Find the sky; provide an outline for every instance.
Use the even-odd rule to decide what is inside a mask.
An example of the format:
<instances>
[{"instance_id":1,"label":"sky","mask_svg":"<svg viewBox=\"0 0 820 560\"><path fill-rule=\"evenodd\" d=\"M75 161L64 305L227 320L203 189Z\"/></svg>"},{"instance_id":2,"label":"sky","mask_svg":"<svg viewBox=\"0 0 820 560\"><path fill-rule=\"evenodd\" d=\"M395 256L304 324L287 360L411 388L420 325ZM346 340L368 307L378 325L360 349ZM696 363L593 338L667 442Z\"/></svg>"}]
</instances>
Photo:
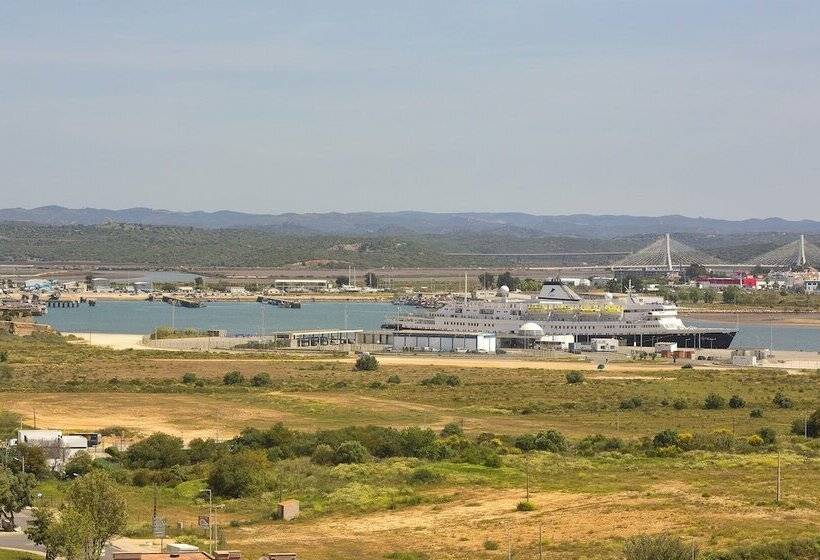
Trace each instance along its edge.
<instances>
[{"instance_id":1,"label":"sky","mask_svg":"<svg viewBox=\"0 0 820 560\"><path fill-rule=\"evenodd\" d=\"M606 213L642 215L680 214L734 219L777 216L793 219L820 218L820 1L583 1L311 2L38 2L6 0L0 6L0 207L56 205L118 209L137 206L175 210L234 210L265 213L415 210L438 211L523 211L539 214Z\"/></svg>"}]
</instances>

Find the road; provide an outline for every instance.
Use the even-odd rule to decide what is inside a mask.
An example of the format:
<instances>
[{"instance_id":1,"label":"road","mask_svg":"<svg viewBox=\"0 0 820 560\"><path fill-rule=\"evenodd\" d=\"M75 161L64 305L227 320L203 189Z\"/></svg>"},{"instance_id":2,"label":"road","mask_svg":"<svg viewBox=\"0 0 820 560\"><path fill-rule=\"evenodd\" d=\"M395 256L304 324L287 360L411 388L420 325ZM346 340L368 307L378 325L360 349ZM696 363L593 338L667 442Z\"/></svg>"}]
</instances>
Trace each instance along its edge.
<instances>
[{"instance_id":1,"label":"road","mask_svg":"<svg viewBox=\"0 0 820 560\"><path fill-rule=\"evenodd\" d=\"M15 515L15 520L19 527L18 531L12 532L0 532L0 548L5 548L22 550L44 555L44 549L30 541L23 532L31 516L30 510L26 509Z\"/></svg>"}]
</instances>

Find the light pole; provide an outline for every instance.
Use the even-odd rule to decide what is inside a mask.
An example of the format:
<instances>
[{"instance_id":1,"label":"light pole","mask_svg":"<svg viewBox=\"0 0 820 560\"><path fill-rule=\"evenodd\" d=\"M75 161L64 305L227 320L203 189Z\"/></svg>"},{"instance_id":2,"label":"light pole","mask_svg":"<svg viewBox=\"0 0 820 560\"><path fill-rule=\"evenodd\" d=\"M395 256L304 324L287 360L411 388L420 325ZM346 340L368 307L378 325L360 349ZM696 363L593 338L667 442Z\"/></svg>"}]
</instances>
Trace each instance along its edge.
<instances>
[{"instance_id":1,"label":"light pole","mask_svg":"<svg viewBox=\"0 0 820 560\"><path fill-rule=\"evenodd\" d=\"M213 553L213 542L214 528L213 509L212 490L209 488L202 490L202 494L207 492L209 500L209 514L208 518L209 540L209 554L212 555Z\"/></svg>"}]
</instances>

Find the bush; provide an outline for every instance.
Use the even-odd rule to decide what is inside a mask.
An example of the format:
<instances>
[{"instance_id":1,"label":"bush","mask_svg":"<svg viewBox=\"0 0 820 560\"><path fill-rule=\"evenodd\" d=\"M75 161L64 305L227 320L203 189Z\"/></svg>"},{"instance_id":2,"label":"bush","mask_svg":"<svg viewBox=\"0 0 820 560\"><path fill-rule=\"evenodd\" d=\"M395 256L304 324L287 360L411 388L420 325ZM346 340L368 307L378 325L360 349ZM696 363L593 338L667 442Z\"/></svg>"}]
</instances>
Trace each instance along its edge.
<instances>
[{"instance_id":1,"label":"bush","mask_svg":"<svg viewBox=\"0 0 820 560\"><path fill-rule=\"evenodd\" d=\"M773 404L779 408L786 409L791 408L793 405L792 400L788 397L784 395L780 390L775 395L772 400Z\"/></svg>"},{"instance_id":2,"label":"bush","mask_svg":"<svg viewBox=\"0 0 820 560\"><path fill-rule=\"evenodd\" d=\"M626 410L639 408L642 406L643 402L641 398L637 396L632 397L621 401L619 407L621 409Z\"/></svg>"},{"instance_id":3,"label":"bush","mask_svg":"<svg viewBox=\"0 0 820 560\"><path fill-rule=\"evenodd\" d=\"M681 369L693 369L693 365L690 363L686 363L681 366Z\"/></svg>"},{"instance_id":4,"label":"bush","mask_svg":"<svg viewBox=\"0 0 820 560\"><path fill-rule=\"evenodd\" d=\"M195 373L188 372L188 373L183 374L182 378L182 382L185 384L192 384L196 382L197 381L197 377Z\"/></svg>"},{"instance_id":5,"label":"bush","mask_svg":"<svg viewBox=\"0 0 820 560\"><path fill-rule=\"evenodd\" d=\"M332 465L334 462L335 453L332 447L326 444L320 444L315 447L311 457L311 462L322 465Z\"/></svg>"},{"instance_id":6,"label":"bush","mask_svg":"<svg viewBox=\"0 0 820 560\"><path fill-rule=\"evenodd\" d=\"M441 475L427 468L422 467L414 470L409 477L410 482L416 484L431 484L440 481L442 477Z\"/></svg>"},{"instance_id":7,"label":"bush","mask_svg":"<svg viewBox=\"0 0 820 560\"><path fill-rule=\"evenodd\" d=\"M753 434L747 438L747 442L750 446L757 447L762 446L764 443L763 439L758 435L757 434Z\"/></svg>"},{"instance_id":8,"label":"bush","mask_svg":"<svg viewBox=\"0 0 820 560\"><path fill-rule=\"evenodd\" d=\"M728 402L729 407L733 409L737 409L744 408L746 403L744 399L737 395L732 395Z\"/></svg>"},{"instance_id":9,"label":"bush","mask_svg":"<svg viewBox=\"0 0 820 560\"><path fill-rule=\"evenodd\" d=\"M9 356L8 351L4 350L2 351L0 351L0 362L8 362L8 360Z\"/></svg>"},{"instance_id":10,"label":"bush","mask_svg":"<svg viewBox=\"0 0 820 560\"><path fill-rule=\"evenodd\" d=\"M223 377L223 385L238 385L243 384L245 380L243 375L238 371L233 371L226 373Z\"/></svg>"},{"instance_id":11,"label":"bush","mask_svg":"<svg viewBox=\"0 0 820 560\"><path fill-rule=\"evenodd\" d=\"M750 412L750 417L753 418L761 418L763 417L763 413L762 409L758 408L753 408Z\"/></svg>"},{"instance_id":12,"label":"bush","mask_svg":"<svg viewBox=\"0 0 820 560\"><path fill-rule=\"evenodd\" d=\"M401 382L400 378L398 375L394 374L394 375L389 376L387 380L387 383L392 384L400 384Z\"/></svg>"},{"instance_id":13,"label":"bush","mask_svg":"<svg viewBox=\"0 0 820 560\"><path fill-rule=\"evenodd\" d=\"M437 373L431 377L421 380L420 384L424 386L443 385L454 387L460 385L460 378L455 375L448 375L441 373Z\"/></svg>"},{"instance_id":14,"label":"bush","mask_svg":"<svg viewBox=\"0 0 820 560\"><path fill-rule=\"evenodd\" d=\"M497 541L491 540L486 540L484 543L484 549L490 551L498 550L499 548L499 544Z\"/></svg>"},{"instance_id":15,"label":"bush","mask_svg":"<svg viewBox=\"0 0 820 560\"><path fill-rule=\"evenodd\" d=\"M600 370L604 370L605 368L605 364L601 363L600 362L597 366L597 369Z\"/></svg>"},{"instance_id":16,"label":"bush","mask_svg":"<svg viewBox=\"0 0 820 560\"><path fill-rule=\"evenodd\" d=\"M562 452L566 451L568 447L566 438L559 432L555 430L547 430L533 434L525 434L516 438L515 442L515 446L523 451L542 450L540 451Z\"/></svg>"},{"instance_id":17,"label":"bush","mask_svg":"<svg viewBox=\"0 0 820 560\"><path fill-rule=\"evenodd\" d=\"M534 503L528 500L517 502L516 510L520 512L527 512L536 510Z\"/></svg>"},{"instance_id":18,"label":"bush","mask_svg":"<svg viewBox=\"0 0 820 560\"><path fill-rule=\"evenodd\" d=\"M496 453L489 453L485 458L483 462L483 466L490 468L500 468L503 464L503 462L500 455Z\"/></svg>"},{"instance_id":19,"label":"bush","mask_svg":"<svg viewBox=\"0 0 820 560\"><path fill-rule=\"evenodd\" d=\"M339 464L355 464L368 462L370 459L370 455L366 447L361 443L357 441L345 441L340 444L336 450L334 456L334 463Z\"/></svg>"},{"instance_id":20,"label":"bush","mask_svg":"<svg viewBox=\"0 0 820 560\"><path fill-rule=\"evenodd\" d=\"M595 453L613 451L618 451L624 449L625 445L623 441L619 438L613 437L608 437L600 434L596 434L584 438L578 442L577 447L578 453L582 455L591 455Z\"/></svg>"},{"instance_id":21,"label":"bush","mask_svg":"<svg viewBox=\"0 0 820 560\"><path fill-rule=\"evenodd\" d=\"M666 429L656 434L653 439L653 446L657 448L669 447L671 446L678 445L679 441L679 437L677 431L669 429Z\"/></svg>"},{"instance_id":22,"label":"bush","mask_svg":"<svg viewBox=\"0 0 820 560\"><path fill-rule=\"evenodd\" d=\"M457 436L461 436L464 434L462 426L458 423L452 422L445 425L441 431L441 435L444 437Z\"/></svg>"},{"instance_id":23,"label":"bush","mask_svg":"<svg viewBox=\"0 0 820 560\"><path fill-rule=\"evenodd\" d=\"M758 430L757 434L766 445L772 445L776 443L776 431L772 428L768 427L764 427Z\"/></svg>"},{"instance_id":24,"label":"bush","mask_svg":"<svg viewBox=\"0 0 820 560\"><path fill-rule=\"evenodd\" d=\"M375 380L368 383L367 387L371 389L383 389L387 386L382 382L377 380Z\"/></svg>"},{"instance_id":25,"label":"bush","mask_svg":"<svg viewBox=\"0 0 820 560\"><path fill-rule=\"evenodd\" d=\"M373 355L369 354L362 354L357 358L355 365L355 369L358 371L375 371L378 367L378 361Z\"/></svg>"},{"instance_id":26,"label":"bush","mask_svg":"<svg viewBox=\"0 0 820 560\"><path fill-rule=\"evenodd\" d=\"M727 551L713 552L709 553L707 560L815 560L820 557L820 537L801 538L784 541L771 541L739 547Z\"/></svg>"},{"instance_id":27,"label":"bush","mask_svg":"<svg viewBox=\"0 0 820 560\"><path fill-rule=\"evenodd\" d=\"M707 395L704 401L704 409L711 410L723 409L726 406L726 402L725 398L715 393L711 393Z\"/></svg>"},{"instance_id":28,"label":"bush","mask_svg":"<svg viewBox=\"0 0 820 560\"><path fill-rule=\"evenodd\" d=\"M623 552L625 560L690 560L692 552L691 546L686 544L679 538L661 534L662 535L642 535L630 538L626 541Z\"/></svg>"},{"instance_id":29,"label":"bush","mask_svg":"<svg viewBox=\"0 0 820 560\"><path fill-rule=\"evenodd\" d=\"M582 383L585 381L585 377L582 372L576 371L571 371L566 374L566 379L567 383L571 384Z\"/></svg>"},{"instance_id":30,"label":"bush","mask_svg":"<svg viewBox=\"0 0 820 560\"><path fill-rule=\"evenodd\" d=\"M251 379L251 385L255 387L266 387L271 385L271 375L265 372L261 372L254 375Z\"/></svg>"},{"instance_id":31,"label":"bush","mask_svg":"<svg viewBox=\"0 0 820 560\"><path fill-rule=\"evenodd\" d=\"M687 404L686 400L682 399L675 399L672 404L672 407L676 410L681 410L686 409L688 405Z\"/></svg>"}]
</instances>

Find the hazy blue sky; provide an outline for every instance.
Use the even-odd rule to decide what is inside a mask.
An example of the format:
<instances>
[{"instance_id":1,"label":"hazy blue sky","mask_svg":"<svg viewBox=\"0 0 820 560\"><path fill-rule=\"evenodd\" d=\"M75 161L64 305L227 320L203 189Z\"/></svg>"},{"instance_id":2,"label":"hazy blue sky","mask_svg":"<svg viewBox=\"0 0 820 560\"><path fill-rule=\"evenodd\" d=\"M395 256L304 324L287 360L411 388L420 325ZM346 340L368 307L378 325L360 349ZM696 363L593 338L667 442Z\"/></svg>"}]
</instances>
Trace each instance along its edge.
<instances>
[{"instance_id":1,"label":"hazy blue sky","mask_svg":"<svg viewBox=\"0 0 820 560\"><path fill-rule=\"evenodd\" d=\"M120 208L138 205L172 209L231 209L260 212L386 210L517 210L549 214L578 213L685 214L694 216L820 218L820 2L719 1L411 2L12 2L0 4L0 206L64 205Z\"/></svg>"}]
</instances>

